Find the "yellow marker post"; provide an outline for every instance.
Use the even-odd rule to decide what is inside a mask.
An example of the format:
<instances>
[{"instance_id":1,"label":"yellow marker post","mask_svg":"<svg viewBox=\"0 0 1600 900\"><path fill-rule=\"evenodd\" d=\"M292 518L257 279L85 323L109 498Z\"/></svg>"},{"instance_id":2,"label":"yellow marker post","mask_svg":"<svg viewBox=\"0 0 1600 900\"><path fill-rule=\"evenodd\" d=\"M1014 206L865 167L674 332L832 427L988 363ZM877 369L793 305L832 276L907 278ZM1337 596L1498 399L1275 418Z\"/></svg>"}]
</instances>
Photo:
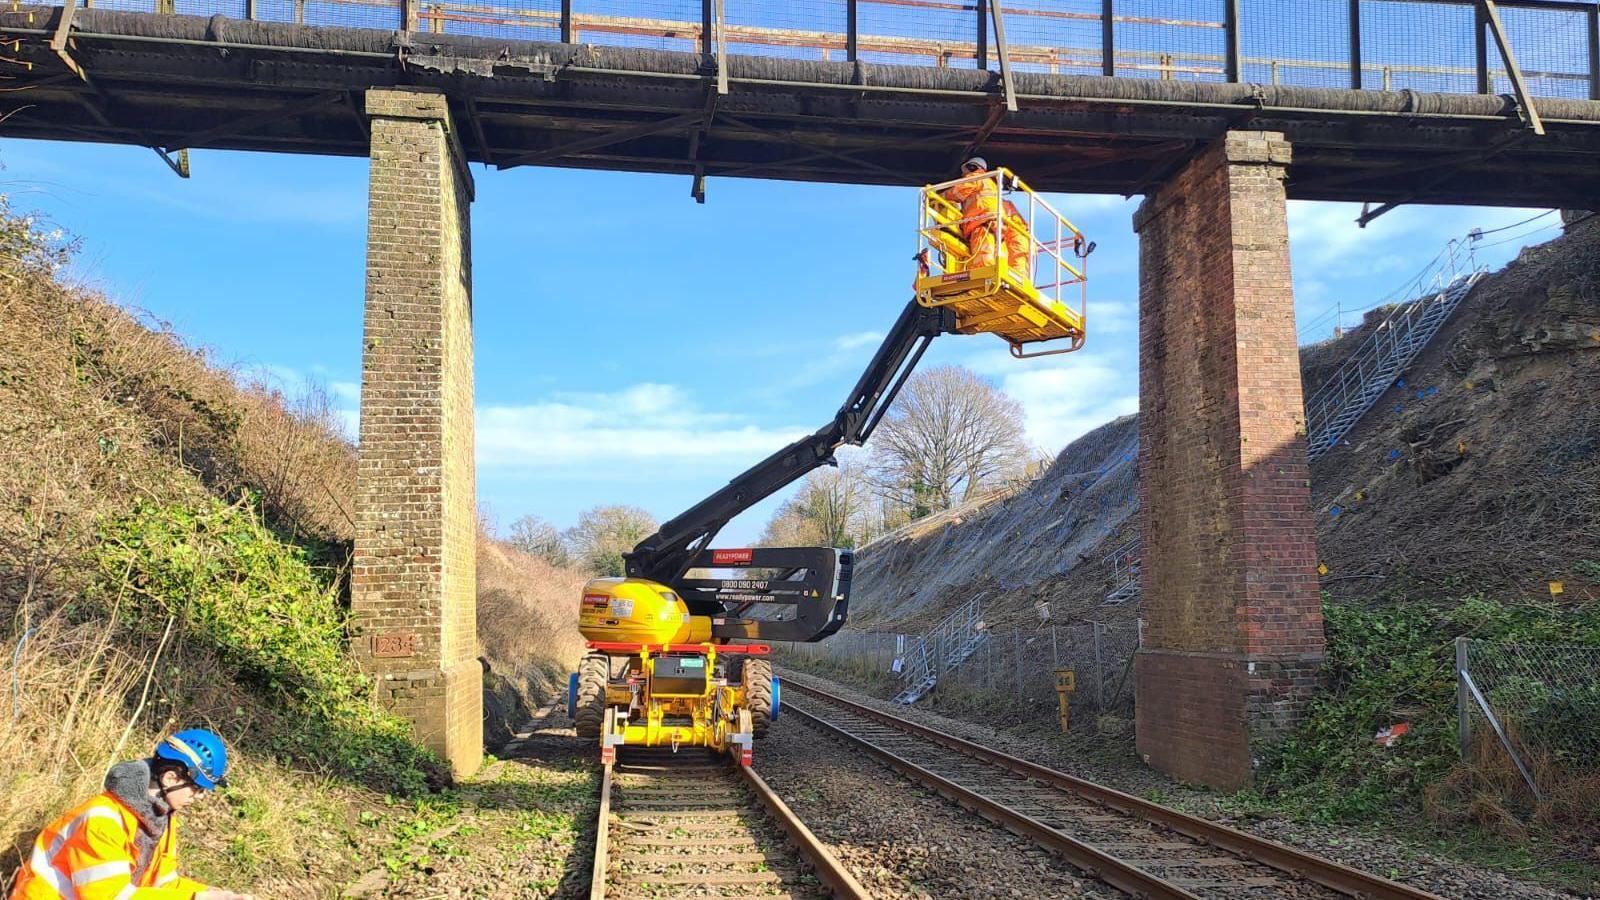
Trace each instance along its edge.
<instances>
[{"instance_id":1,"label":"yellow marker post","mask_svg":"<svg viewBox=\"0 0 1600 900\"><path fill-rule=\"evenodd\" d=\"M1563 582L1557 580L1548 582L1549 593L1553 596L1564 594L1564 586Z\"/></svg>"},{"instance_id":2,"label":"yellow marker post","mask_svg":"<svg viewBox=\"0 0 1600 900\"><path fill-rule=\"evenodd\" d=\"M1070 731L1070 695L1075 692L1075 670L1071 668L1061 668L1056 670L1056 688L1058 695L1060 728L1063 733Z\"/></svg>"}]
</instances>

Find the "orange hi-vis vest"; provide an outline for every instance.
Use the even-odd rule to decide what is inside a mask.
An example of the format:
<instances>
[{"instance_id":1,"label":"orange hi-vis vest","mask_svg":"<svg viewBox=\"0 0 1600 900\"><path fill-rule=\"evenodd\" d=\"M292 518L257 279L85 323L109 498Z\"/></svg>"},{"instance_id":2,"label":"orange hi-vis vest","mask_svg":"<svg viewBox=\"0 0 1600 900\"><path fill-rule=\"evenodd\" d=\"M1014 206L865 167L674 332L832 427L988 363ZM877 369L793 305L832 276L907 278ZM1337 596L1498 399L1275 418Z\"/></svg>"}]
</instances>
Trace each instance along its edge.
<instances>
[{"instance_id":1,"label":"orange hi-vis vest","mask_svg":"<svg viewBox=\"0 0 1600 900\"><path fill-rule=\"evenodd\" d=\"M143 871L134 876L138 858L137 834L140 827L139 817L115 795L107 790L74 808L41 831L12 891L11 900L189 900L208 886L178 875L176 817L169 817L167 826Z\"/></svg>"}]
</instances>

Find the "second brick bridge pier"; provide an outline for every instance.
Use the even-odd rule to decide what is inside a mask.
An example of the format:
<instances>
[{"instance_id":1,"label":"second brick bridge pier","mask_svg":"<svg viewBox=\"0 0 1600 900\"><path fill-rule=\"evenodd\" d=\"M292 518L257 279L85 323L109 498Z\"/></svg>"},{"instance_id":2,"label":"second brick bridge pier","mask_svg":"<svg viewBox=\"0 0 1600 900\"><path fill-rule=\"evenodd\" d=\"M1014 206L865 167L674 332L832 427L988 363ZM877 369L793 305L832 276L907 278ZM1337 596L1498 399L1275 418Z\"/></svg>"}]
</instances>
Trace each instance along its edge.
<instances>
[{"instance_id":1,"label":"second brick bridge pier","mask_svg":"<svg viewBox=\"0 0 1600 900\"><path fill-rule=\"evenodd\" d=\"M696 53L425 33L416 27L417 3L395 6L404 29L337 28L255 20L254 3L211 17L31 6L0 12L0 31L28 70L10 73L6 135L152 146L177 167L176 149L202 147L370 156L370 180L354 606L362 628L357 650L388 703L462 774L481 763L481 697L475 619L470 162L682 173L702 201L708 175L911 185L946 179L974 151L1023 173L1040 190L1143 194L1139 209L1142 592L1147 629L1135 669L1138 747L1151 763L1184 779L1230 788L1250 781L1252 744L1292 724L1317 685L1323 646L1290 268L1285 198L1364 200L1387 207L1412 201L1600 208L1600 101L1540 98L1487 92L1515 68L1486 51L1495 4L1457 3L1478 13L1477 94L1335 89L1241 83L1253 57L1239 46L1238 3L1229 0L1217 81L1119 78L1115 4L1107 0L1103 76L1010 72L1000 23L966 52L983 62L999 51L1001 71L867 64L850 0L848 34L838 35L841 62L741 56L721 40L762 29L695 27ZM1568 61L1581 97L1600 93L1594 4L1530 1L1544 15L1570 8L1578 37L1560 46L1589 47L1587 60ZM611 16L583 22L561 3L560 36L627 21ZM1350 84L1362 86L1359 30L1351 20ZM1205 59L1177 54L1193 73L1207 72ZM882 37L883 55L913 39ZM1414 66L1431 79L1449 67Z\"/></svg>"}]
</instances>

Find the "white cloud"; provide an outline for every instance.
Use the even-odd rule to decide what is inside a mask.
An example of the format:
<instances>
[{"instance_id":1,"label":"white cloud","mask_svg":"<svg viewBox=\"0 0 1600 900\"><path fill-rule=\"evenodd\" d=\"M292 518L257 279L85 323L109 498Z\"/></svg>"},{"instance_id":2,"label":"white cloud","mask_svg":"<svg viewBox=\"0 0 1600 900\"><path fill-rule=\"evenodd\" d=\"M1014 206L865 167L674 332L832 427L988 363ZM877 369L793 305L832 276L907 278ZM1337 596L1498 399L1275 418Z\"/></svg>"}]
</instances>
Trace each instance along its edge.
<instances>
[{"instance_id":1,"label":"white cloud","mask_svg":"<svg viewBox=\"0 0 1600 900\"><path fill-rule=\"evenodd\" d=\"M882 341L884 337L883 332L873 331L864 331L840 336L834 340L833 345L835 351L847 351L859 347L872 345Z\"/></svg>"},{"instance_id":2,"label":"white cloud","mask_svg":"<svg viewBox=\"0 0 1600 900\"><path fill-rule=\"evenodd\" d=\"M1040 364L1026 369L1014 370L1001 379L1001 388L1024 408L1029 440L1052 454L1083 434L1115 418L1138 411L1138 385L1131 372L1102 362L1075 355L1068 362L1050 366Z\"/></svg>"},{"instance_id":3,"label":"white cloud","mask_svg":"<svg viewBox=\"0 0 1600 900\"><path fill-rule=\"evenodd\" d=\"M704 410L683 389L675 385L641 383L616 392L559 394L529 405L490 405L478 408L476 440L478 464L485 467L590 470L649 461L673 467L726 466L733 461L753 461L808 432L800 428L763 428L732 414Z\"/></svg>"},{"instance_id":4,"label":"white cloud","mask_svg":"<svg viewBox=\"0 0 1600 900\"><path fill-rule=\"evenodd\" d=\"M1090 299L1087 304L1086 331L1095 334L1116 334L1136 332L1138 324L1138 310L1136 302L1126 300Z\"/></svg>"}]
</instances>

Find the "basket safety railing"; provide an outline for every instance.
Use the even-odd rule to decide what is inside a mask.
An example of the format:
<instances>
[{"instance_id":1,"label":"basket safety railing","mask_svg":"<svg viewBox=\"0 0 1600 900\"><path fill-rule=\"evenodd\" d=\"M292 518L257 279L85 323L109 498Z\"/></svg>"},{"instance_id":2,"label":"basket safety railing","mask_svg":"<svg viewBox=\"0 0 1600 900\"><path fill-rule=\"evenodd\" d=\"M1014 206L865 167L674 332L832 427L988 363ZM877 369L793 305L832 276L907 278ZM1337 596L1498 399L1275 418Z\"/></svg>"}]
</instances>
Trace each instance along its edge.
<instances>
[{"instance_id":1,"label":"basket safety railing","mask_svg":"<svg viewBox=\"0 0 1600 900\"><path fill-rule=\"evenodd\" d=\"M1007 278L1024 289L1020 292L1042 310L1063 309L1075 314L1080 328L1086 319L1086 263L1093 246L1078 229L1011 171L1003 167L924 187L919 196L919 222L915 257L922 267L919 282L931 276L946 282L966 281L976 270L994 266L996 279ZM928 307L962 303L961 298L918 297ZM1014 356L1042 355L1021 352L1013 341ZM1081 345L1081 335L1073 347Z\"/></svg>"}]
</instances>

